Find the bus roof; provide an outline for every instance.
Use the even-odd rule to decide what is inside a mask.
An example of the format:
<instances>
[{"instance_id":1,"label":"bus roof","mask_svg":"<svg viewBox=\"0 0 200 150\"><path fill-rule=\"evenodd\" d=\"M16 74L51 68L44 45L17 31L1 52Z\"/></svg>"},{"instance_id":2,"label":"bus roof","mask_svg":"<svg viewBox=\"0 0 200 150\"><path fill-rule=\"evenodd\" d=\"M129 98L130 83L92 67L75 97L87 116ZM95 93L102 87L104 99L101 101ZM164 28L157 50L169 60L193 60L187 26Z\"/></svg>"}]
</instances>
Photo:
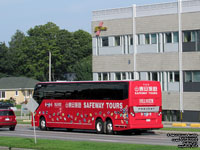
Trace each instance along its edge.
<instances>
[{"instance_id":1,"label":"bus roof","mask_svg":"<svg viewBox=\"0 0 200 150\"><path fill-rule=\"evenodd\" d=\"M95 83L110 82L132 82L139 81L143 81L147 82L145 81L152 82L159 82L157 81L143 80L111 80L107 81L60 81L46 82L40 82L37 84L42 84L57 83Z\"/></svg>"}]
</instances>

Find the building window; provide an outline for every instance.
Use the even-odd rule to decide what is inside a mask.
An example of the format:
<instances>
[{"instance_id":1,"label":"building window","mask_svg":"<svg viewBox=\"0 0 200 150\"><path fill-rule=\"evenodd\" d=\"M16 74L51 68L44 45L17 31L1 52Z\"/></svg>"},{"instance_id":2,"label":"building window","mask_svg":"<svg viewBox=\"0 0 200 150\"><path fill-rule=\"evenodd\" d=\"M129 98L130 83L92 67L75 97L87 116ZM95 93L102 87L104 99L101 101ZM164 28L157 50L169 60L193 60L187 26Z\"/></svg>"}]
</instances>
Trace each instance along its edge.
<instances>
[{"instance_id":1,"label":"building window","mask_svg":"<svg viewBox=\"0 0 200 150\"><path fill-rule=\"evenodd\" d=\"M169 82L173 82L173 73L171 72L169 72Z\"/></svg>"},{"instance_id":2,"label":"building window","mask_svg":"<svg viewBox=\"0 0 200 150\"><path fill-rule=\"evenodd\" d=\"M200 72L193 72L193 82L200 82Z\"/></svg>"},{"instance_id":3,"label":"building window","mask_svg":"<svg viewBox=\"0 0 200 150\"><path fill-rule=\"evenodd\" d=\"M117 72L116 74L115 72L115 80L121 80L121 73Z\"/></svg>"},{"instance_id":4,"label":"building window","mask_svg":"<svg viewBox=\"0 0 200 150\"><path fill-rule=\"evenodd\" d=\"M185 82L192 82L192 72L185 72Z\"/></svg>"},{"instance_id":5,"label":"building window","mask_svg":"<svg viewBox=\"0 0 200 150\"><path fill-rule=\"evenodd\" d=\"M138 34L138 42L137 40L138 44L139 45L141 45L145 44L145 35L143 34Z\"/></svg>"},{"instance_id":6,"label":"building window","mask_svg":"<svg viewBox=\"0 0 200 150\"><path fill-rule=\"evenodd\" d=\"M5 91L0 91L0 97L1 99L5 99Z\"/></svg>"},{"instance_id":7,"label":"building window","mask_svg":"<svg viewBox=\"0 0 200 150\"><path fill-rule=\"evenodd\" d=\"M179 82L179 72L177 71L175 72L168 72L168 82Z\"/></svg>"},{"instance_id":8,"label":"building window","mask_svg":"<svg viewBox=\"0 0 200 150\"><path fill-rule=\"evenodd\" d=\"M108 74L107 73L103 73L103 80L108 80Z\"/></svg>"},{"instance_id":9,"label":"building window","mask_svg":"<svg viewBox=\"0 0 200 150\"><path fill-rule=\"evenodd\" d=\"M196 32L194 31L185 31L183 32L184 36L184 42L195 42L196 40Z\"/></svg>"},{"instance_id":10,"label":"building window","mask_svg":"<svg viewBox=\"0 0 200 150\"><path fill-rule=\"evenodd\" d=\"M172 35L170 31L169 33L165 33L165 37L166 43L172 43Z\"/></svg>"},{"instance_id":11,"label":"building window","mask_svg":"<svg viewBox=\"0 0 200 150\"><path fill-rule=\"evenodd\" d=\"M15 96L18 96L18 91L15 91Z\"/></svg>"},{"instance_id":12,"label":"building window","mask_svg":"<svg viewBox=\"0 0 200 150\"><path fill-rule=\"evenodd\" d=\"M152 72L152 80L154 81L158 81L158 76L157 72Z\"/></svg>"},{"instance_id":13,"label":"building window","mask_svg":"<svg viewBox=\"0 0 200 150\"><path fill-rule=\"evenodd\" d=\"M179 40L178 35L179 37L178 32L173 32L173 43L177 43Z\"/></svg>"},{"instance_id":14,"label":"building window","mask_svg":"<svg viewBox=\"0 0 200 150\"><path fill-rule=\"evenodd\" d=\"M129 40L130 45L133 45L133 36L130 36L130 42Z\"/></svg>"},{"instance_id":15,"label":"building window","mask_svg":"<svg viewBox=\"0 0 200 150\"><path fill-rule=\"evenodd\" d=\"M147 72L147 80L151 80L151 73L149 72Z\"/></svg>"},{"instance_id":16,"label":"building window","mask_svg":"<svg viewBox=\"0 0 200 150\"><path fill-rule=\"evenodd\" d=\"M133 72L129 72L129 78L130 80L134 79L134 77Z\"/></svg>"},{"instance_id":17,"label":"building window","mask_svg":"<svg viewBox=\"0 0 200 150\"><path fill-rule=\"evenodd\" d=\"M156 34L151 34L151 44L157 44L157 38Z\"/></svg>"},{"instance_id":18,"label":"building window","mask_svg":"<svg viewBox=\"0 0 200 150\"><path fill-rule=\"evenodd\" d=\"M195 71L193 72L185 72L185 82L200 82L200 71Z\"/></svg>"},{"instance_id":19,"label":"building window","mask_svg":"<svg viewBox=\"0 0 200 150\"><path fill-rule=\"evenodd\" d=\"M120 40L120 36L115 36L115 46L120 46L121 45Z\"/></svg>"},{"instance_id":20,"label":"building window","mask_svg":"<svg viewBox=\"0 0 200 150\"><path fill-rule=\"evenodd\" d=\"M191 32L187 31L185 32L184 33L184 42L191 42Z\"/></svg>"},{"instance_id":21,"label":"building window","mask_svg":"<svg viewBox=\"0 0 200 150\"><path fill-rule=\"evenodd\" d=\"M179 82L179 72L174 72L174 80L175 82Z\"/></svg>"},{"instance_id":22,"label":"building window","mask_svg":"<svg viewBox=\"0 0 200 150\"><path fill-rule=\"evenodd\" d=\"M101 81L101 73L98 73L98 81Z\"/></svg>"},{"instance_id":23,"label":"building window","mask_svg":"<svg viewBox=\"0 0 200 150\"><path fill-rule=\"evenodd\" d=\"M124 71L122 74L122 80L126 80L126 73Z\"/></svg>"},{"instance_id":24,"label":"building window","mask_svg":"<svg viewBox=\"0 0 200 150\"><path fill-rule=\"evenodd\" d=\"M150 39L149 34L145 34L145 44L150 44Z\"/></svg>"},{"instance_id":25,"label":"building window","mask_svg":"<svg viewBox=\"0 0 200 150\"><path fill-rule=\"evenodd\" d=\"M110 45L107 43L109 43L108 38L109 37L102 37L102 46L105 47Z\"/></svg>"}]
</instances>

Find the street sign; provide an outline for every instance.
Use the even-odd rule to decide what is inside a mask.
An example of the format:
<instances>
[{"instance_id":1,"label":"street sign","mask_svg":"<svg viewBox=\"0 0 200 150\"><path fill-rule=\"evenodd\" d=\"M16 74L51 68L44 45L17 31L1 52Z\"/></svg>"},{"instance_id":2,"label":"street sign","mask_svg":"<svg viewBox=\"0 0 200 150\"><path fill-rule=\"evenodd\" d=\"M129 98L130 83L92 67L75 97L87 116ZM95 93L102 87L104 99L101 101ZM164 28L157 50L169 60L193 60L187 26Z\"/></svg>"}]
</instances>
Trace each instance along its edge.
<instances>
[{"instance_id":1,"label":"street sign","mask_svg":"<svg viewBox=\"0 0 200 150\"><path fill-rule=\"evenodd\" d=\"M33 121L34 133L35 141L35 145L37 142L36 138L35 125L35 120L34 113L37 108L39 105L33 98L30 98L30 99L26 106L28 110L30 110L33 114Z\"/></svg>"},{"instance_id":2,"label":"street sign","mask_svg":"<svg viewBox=\"0 0 200 150\"><path fill-rule=\"evenodd\" d=\"M29 100L26 106L28 109L29 110L30 110L33 114L39 105L33 98L29 98L31 99Z\"/></svg>"}]
</instances>

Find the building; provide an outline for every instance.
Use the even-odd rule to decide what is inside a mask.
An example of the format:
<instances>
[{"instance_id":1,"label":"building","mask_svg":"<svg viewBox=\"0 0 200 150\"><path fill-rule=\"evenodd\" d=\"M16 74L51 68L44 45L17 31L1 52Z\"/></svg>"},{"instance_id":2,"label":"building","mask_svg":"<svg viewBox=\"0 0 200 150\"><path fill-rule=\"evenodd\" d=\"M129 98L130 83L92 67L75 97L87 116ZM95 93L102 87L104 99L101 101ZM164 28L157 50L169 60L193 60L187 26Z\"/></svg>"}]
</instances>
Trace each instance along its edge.
<instances>
[{"instance_id":1,"label":"building","mask_svg":"<svg viewBox=\"0 0 200 150\"><path fill-rule=\"evenodd\" d=\"M13 98L11 99L15 99L17 104L19 104L25 101L25 100L29 100L32 96L35 85L40 81L32 79L31 78L23 77L5 77L0 79L0 100L7 100Z\"/></svg>"},{"instance_id":2,"label":"building","mask_svg":"<svg viewBox=\"0 0 200 150\"><path fill-rule=\"evenodd\" d=\"M182 52L179 53L179 41L178 2L164 3L140 6L135 6L135 5L125 8L107 9L92 12L92 22L93 56L93 80L124 80L129 79L152 80L160 81L162 88L163 106L163 120L174 121L178 121L181 119L180 115L181 103L183 106L183 121L200 122L200 0L191 0L189 1L182 1L181 11L182 41ZM180 103L180 78L179 71L181 65L183 74L182 80L183 88L183 99Z\"/></svg>"}]
</instances>

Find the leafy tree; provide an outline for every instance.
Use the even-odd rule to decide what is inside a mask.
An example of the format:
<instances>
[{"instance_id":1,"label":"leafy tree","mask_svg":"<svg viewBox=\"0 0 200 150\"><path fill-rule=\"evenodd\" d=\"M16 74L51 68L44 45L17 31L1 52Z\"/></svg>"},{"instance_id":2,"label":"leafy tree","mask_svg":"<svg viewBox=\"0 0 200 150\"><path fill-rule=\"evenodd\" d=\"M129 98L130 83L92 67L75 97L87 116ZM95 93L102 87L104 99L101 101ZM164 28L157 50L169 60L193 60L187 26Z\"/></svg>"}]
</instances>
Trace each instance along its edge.
<instances>
[{"instance_id":1,"label":"leafy tree","mask_svg":"<svg viewBox=\"0 0 200 150\"><path fill-rule=\"evenodd\" d=\"M11 37L11 41L9 43L9 47L12 51L13 50L20 48L23 40L25 38L25 34L19 30L17 30L15 34Z\"/></svg>"},{"instance_id":2,"label":"leafy tree","mask_svg":"<svg viewBox=\"0 0 200 150\"><path fill-rule=\"evenodd\" d=\"M6 43L0 43L0 77L2 77L7 76L12 74L12 72L13 68L9 58L8 51L8 47L4 44Z\"/></svg>"},{"instance_id":3,"label":"leafy tree","mask_svg":"<svg viewBox=\"0 0 200 150\"><path fill-rule=\"evenodd\" d=\"M92 80L92 56L90 56L92 55L88 56L79 61L74 65L70 66L70 68L71 72L75 72L76 74L76 80L82 80L80 81L88 80Z\"/></svg>"},{"instance_id":4,"label":"leafy tree","mask_svg":"<svg viewBox=\"0 0 200 150\"><path fill-rule=\"evenodd\" d=\"M26 37L24 33L19 30L17 30L15 34L11 37L11 41L9 43L9 47L8 54L7 54L9 58L9 61L12 66L12 74L10 75L17 76L21 75L21 73L18 67L22 66L21 65L18 58L20 57L17 57L22 55L21 50L23 41Z\"/></svg>"},{"instance_id":5,"label":"leafy tree","mask_svg":"<svg viewBox=\"0 0 200 150\"><path fill-rule=\"evenodd\" d=\"M66 73L70 73L72 72L77 74L77 80L91 80L91 67L92 39L90 34L82 30L79 30L75 32L70 32L66 30L60 28L55 24L51 22L46 23L48 24L36 26L28 30L26 35L22 32L18 30L16 32L12 37L9 43L9 50L5 45L1 44L2 48L0 49L0 58L8 58L10 65L3 67L3 63L1 63L0 68L0 75L5 72L15 76L24 76L31 77L37 79L41 81L48 81L49 57L49 51L52 55L52 80L66 80ZM8 60L4 60L4 63L8 64ZM6 57L1 55L2 54L6 54Z\"/></svg>"}]
</instances>

